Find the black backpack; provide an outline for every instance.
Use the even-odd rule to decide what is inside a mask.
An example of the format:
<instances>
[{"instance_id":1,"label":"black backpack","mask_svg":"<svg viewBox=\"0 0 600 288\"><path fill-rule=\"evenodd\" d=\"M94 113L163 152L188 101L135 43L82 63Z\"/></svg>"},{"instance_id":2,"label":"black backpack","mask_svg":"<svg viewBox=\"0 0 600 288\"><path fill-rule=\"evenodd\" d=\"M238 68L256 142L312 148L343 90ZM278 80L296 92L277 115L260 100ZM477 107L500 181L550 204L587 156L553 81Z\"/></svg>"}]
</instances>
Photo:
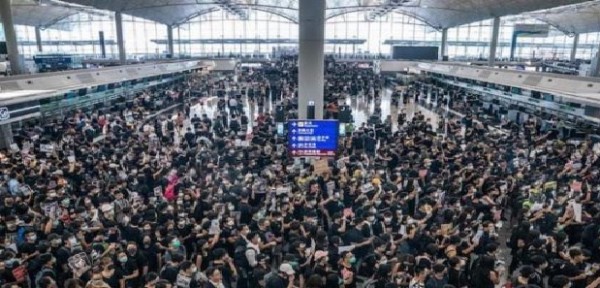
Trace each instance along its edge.
<instances>
[{"instance_id":1,"label":"black backpack","mask_svg":"<svg viewBox=\"0 0 600 288\"><path fill-rule=\"evenodd\" d=\"M237 267L240 268L247 273L251 272L252 271L252 267L250 265L246 256L246 251L251 250L249 249L255 250L252 248L240 245L238 246L237 246L234 252L234 262ZM258 256L258 251L255 251L257 254Z\"/></svg>"}]
</instances>

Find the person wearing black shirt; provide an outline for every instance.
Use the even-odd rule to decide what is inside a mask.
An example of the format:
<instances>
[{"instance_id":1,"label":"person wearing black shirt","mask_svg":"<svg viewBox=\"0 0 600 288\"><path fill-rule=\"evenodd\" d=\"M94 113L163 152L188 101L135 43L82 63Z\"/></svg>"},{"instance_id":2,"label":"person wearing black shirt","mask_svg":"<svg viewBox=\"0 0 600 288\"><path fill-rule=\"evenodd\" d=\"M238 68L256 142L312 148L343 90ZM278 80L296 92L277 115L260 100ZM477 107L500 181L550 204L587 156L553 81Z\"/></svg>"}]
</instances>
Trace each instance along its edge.
<instances>
[{"instance_id":1,"label":"person wearing black shirt","mask_svg":"<svg viewBox=\"0 0 600 288\"><path fill-rule=\"evenodd\" d=\"M148 269L149 265L147 260L145 256L138 248L137 243L133 242L129 242L127 246L127 254L128 258L134 262L138 268L139 272L139 276L133 280L136 285L141 284L143 276L147 274L149 270Z\"/></svg>"},{"instance_id":2,"label":"person wearing black shirt","mask_svg":"<svg viewBox=\"0 0 600 288\"><path fill-rule=\"evenodd\" d=\"M140 276L140 272L136 260L133 258L128 257L128 253L121 251L117 255L118 267L123 271L123 277L125 281L125 287L130 288L134 288L138 287L137 284L138 277Z\"/></svg>"},{"instance_id":3,"label":"person wearing black shirt","mask_svg":"<svg viewBox=\"0 0 600 288\"><path fill-rule=\"evenodd\" d=\"M584 256L581 250L577 248L572 248L569 253L570 260L563 266L561 270L561 274L568 277L572 284L572 288L586 288L586 280L587 276L585 272L582 268L583 264Z\"/></svg>"},{"instance_id":4,"label":"person wearing black shirt","mask_svg":"<svg viewBox=\"0 0 600 288\"><path fill-rule=\"evenodd\" d=\"M167 262L160 272L160 278L168 280L171 283L175 283L177 276L179 272L179 266L181 262L182 262L184 258L181 254L176 253L172 255L171 260L170 262Z\"/></svg>"},{"instance_id":5,"label":"person wearing black shirt","mask_svg":"<svg viewBox=\"0 0 600 288\"><path fill-rule=\"evenodd\" d=\"M104 257L102 260L102 270L100 273L102 276L103 281L107 283L110 287L125 288L125 281L123 278L123 274L121 269L115 266L111 258L109 257Z\"/></svg>"},{"instance_id":6,"label":"person wearing black shirt","mask_svg":"<svg viewBox=\"0 0 600 288\"><path fill-rule=\"evenodd\" d=\"M241 200L239 205L240 217L240 224L245 224L249 225L251 223L254 211L253 207L249 205L248 201L249 196L247 192L242 192L240 196L241 196Z\"/></svg>"},{"instance_id":7,"label":"person wearing black shirt","mask_svg":"<svg viewBox=\"0 0 600 288\"><path fill-rule=\"evenodd\" d=\"M213 260L210 266L219 269L221 274L222 282L225 288L231 288L234 281L237 275L237 271L232 258L229 257L226 250L222 248L218 248L213 251ZM210 275L207 271L207 276Z\"/></svg>"},{"instance_id":8,"label":"person wearing black shirt","mask_svg":"<svg viewBox=\"0 0 600 288\"><path fill-rule=\"evenodd\" d=\"M448 262L449 266L448 271L448 284L452 285L457 288L464 287L468 286L468 281L467 276L464 270L465 262L456 256L449 259Z\"/></svg>"},{"instance_id":9,"label":"person wearing black shirt","mask_svg":"<svg viewBox=\"0 0 600 288\"><path fill-rule=\"evenodd\" d=\"M265 288L290 288L294 287L295 271L289 263L284 263L280 265L278 273L273 275L267 279L265 284Z\"/></svg>"}]
</instances>

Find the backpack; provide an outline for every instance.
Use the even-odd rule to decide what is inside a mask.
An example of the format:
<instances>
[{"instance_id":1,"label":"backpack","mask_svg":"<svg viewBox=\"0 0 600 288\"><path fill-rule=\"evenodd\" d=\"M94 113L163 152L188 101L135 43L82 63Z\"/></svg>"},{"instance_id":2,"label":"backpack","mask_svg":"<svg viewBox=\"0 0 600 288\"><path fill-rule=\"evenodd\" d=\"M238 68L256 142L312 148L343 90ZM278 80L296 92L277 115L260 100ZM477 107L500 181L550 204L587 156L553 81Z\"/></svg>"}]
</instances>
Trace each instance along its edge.
<instances>
[{"instance_id":1,"label":"backpack","mask_svg":"<svg viewBox=\"0 0 600 288\"><path fill-rule=\"evenodd\" d=\"M236 266L245 272L248 273L252 271L252 269L246 256L246 251L255 249L248 247L240 245L238 246L237 246L234 252L234 262ZM255 251L257 254L258 256L258 251Z\"/></svg>"}]
</instances>

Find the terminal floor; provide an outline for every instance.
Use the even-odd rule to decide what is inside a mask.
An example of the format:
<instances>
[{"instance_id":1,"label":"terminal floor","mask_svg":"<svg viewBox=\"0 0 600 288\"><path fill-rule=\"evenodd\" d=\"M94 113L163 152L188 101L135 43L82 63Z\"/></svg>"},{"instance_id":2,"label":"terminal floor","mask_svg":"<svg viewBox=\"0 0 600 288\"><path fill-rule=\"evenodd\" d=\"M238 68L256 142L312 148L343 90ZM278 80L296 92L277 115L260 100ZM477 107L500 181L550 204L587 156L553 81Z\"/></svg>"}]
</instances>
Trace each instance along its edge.
<instances>
[{"instance_id":1,"label":"terminal floor","mask_svg":"<svg viewBox=\"0 0 600 288\"><path fill-rule=\"evenodd\" d=\"M424 114L426 118L430 119L433 128L436 129L440 118L438 114L424 107L413 102L404 105L396 106L391 104L391 97L392 91L386 88L381 98L380 105L382 116L382 122L390 114L395 131L396 128L397 116L403 109L408 121L413 117L416 112L420 112ZM363 123L366 123L369 116L373 114L375 110L375 101L369 101L367 97L365 95L352 97L348 96L345 103L349 103L352 108L355 126L359 126ZM215 96L204 100L202 112L210 116L214 115L216 110L216 105L218 100ZM249 120L252 121L259 115L259 108L257 104L249 102L247 98L243 97L244 104L246 115L252 115ZM270 101L267 101L264 108L265 112L273 112L275 104ZM254 125L248 125L250 129Z\"/></svg>"},{"instance_id":2,"label":"terminal floor","mask_svg":"<svg viewBox=\"0 0 600 288\"><path fill-rule=\"evenodd\" d=\"M406 104L401 104L397 107L391 103L391 97L392 91L389 89L385 89L381 99L382 122L389 115L391 116L394 132L397 128L397 118L399 113L403 111L409 121L417 112L421 112L430 122L434 131L436 130L441 116L437 113L412 101ZM356 128L357 127L367 122L368 117L374 113L376 103L371 98L370 102L367 96L363 96L347 97L346 101L352 108ZM510 236L510 223L505 223L498 231L500 238L501 247L500 248L499 259L505 261L507 268L510 263L510 252L506 245L506 241ZM244 107L246 115L252 115L249 121L254 121L259 113L259 109L257 105L248 101L247 97L243 97L245 103ZM218 99L214 96L204 101L205 104L202 110L209 116L214 115ZM265 112L273 112L275 104L268 100L264 106ZM501 283L496 287L501 287L511 276L504 273ZM247 131L251 133L252 122ZM188 120L186 124L189 125Z\"/></svg>"}]
</instances>

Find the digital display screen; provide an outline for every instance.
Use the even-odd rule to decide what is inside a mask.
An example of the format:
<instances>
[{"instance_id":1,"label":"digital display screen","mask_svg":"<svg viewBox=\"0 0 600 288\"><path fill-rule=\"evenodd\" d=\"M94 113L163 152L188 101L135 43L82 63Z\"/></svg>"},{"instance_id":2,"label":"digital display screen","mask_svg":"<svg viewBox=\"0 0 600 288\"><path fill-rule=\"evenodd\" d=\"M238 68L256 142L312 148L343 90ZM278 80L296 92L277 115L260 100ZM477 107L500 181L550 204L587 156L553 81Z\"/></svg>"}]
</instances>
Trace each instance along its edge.
<instances>
[{"instance_id":1,"label":"digital display screen","mask_svg":"<svg viewBox=\"0 0 600 288\"><path fill-rule=\"evenodd\" d=\"M293 120L288 122L288 152L294 157L304 157L308 156L321 157L335 156L338 148L338 144L339 122L336 120Z\"/></svg>"}]
</instances>

